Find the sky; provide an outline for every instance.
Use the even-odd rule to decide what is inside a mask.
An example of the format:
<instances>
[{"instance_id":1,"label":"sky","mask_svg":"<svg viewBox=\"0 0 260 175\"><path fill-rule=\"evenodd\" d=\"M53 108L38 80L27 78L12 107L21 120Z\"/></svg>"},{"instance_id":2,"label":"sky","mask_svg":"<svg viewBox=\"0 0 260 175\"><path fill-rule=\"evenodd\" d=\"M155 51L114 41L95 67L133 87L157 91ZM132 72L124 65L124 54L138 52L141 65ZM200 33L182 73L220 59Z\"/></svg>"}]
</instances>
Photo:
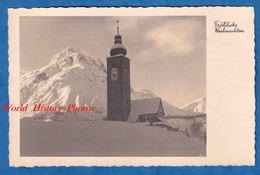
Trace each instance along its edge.
<instances>
[{"instance_id":1,"label":"sky","mask_svg":"<svg viewBox=\"0 0 260 175\"><path fill-rule=\"evenodd\" d=\"M114 39L116 32L116 20L119 20L120 33L122 36L122 41L127 50L127 56L130 60L131 85L134 90L149 89L158 96L175 106L181 107L194 100L206 96L206 16L146 16L140 17L136 16L128 17L102 17L98 16L96 17L20 17L20 66L22 70L29 71L40 68L49 64L53 56L67 47L85 51L101 59L106 67L106 57L109 57L110 50L113 45Z\"/></svg>"}]
</instances>

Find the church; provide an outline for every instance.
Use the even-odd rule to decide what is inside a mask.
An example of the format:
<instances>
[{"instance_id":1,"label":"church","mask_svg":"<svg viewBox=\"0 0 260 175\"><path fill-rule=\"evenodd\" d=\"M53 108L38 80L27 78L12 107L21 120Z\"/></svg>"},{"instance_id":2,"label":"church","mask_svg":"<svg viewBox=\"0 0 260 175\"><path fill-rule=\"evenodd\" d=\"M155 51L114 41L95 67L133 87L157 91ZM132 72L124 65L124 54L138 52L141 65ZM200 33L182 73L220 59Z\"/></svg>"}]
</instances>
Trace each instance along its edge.
<instances>
[{"instance_id":1,"label":"church","mask_svg":"<svg viewBox=\"0 0 260 175\"><path fill-rule=\"evenodd\" d=\"M119 27L117 24L117 32L114 38L114 45L110 51L110 57L107 57L107 119L113 121L141 122L151 122L158 121L158 117L164 117L164 112L162 104L160 97L152 98L137 100L131 100L130 74L130 59L126 57L127 52L126 48L122 44L122 37L119 32Z\"/></svg>"}]
</instances>

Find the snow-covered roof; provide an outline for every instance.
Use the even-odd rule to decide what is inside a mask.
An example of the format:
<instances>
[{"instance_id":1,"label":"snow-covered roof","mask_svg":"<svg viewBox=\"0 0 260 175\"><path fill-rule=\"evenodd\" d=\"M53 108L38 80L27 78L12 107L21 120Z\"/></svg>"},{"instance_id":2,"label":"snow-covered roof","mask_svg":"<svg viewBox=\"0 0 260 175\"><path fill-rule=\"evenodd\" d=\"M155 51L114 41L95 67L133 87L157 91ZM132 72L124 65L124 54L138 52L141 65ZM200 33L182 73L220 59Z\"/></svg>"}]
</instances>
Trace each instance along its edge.
<instances>
[{"instance_id":1,"label":"snow-covered roof","mask_svg":"<svg viewBox=\"0 0 260 175\"><path fill-rule=\"evenodd\" d=\"M155 98L151 98L136 100L132 100L131 103L131 111L128 118L127 122L136 122L136 119L137 121L139 115L146 114L152 114L157 113L161 102L161 98L159 97L153 97Z\"/></svg>"}]
</instances>

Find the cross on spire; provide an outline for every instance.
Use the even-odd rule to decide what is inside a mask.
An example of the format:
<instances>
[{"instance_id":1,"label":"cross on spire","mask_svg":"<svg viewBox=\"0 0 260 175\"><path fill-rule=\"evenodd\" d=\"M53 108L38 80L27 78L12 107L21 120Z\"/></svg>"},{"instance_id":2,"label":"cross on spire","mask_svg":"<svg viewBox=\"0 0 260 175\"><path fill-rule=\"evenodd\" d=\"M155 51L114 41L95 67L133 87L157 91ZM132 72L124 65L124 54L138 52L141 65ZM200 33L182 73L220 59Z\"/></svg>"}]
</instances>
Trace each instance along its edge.
<instances>
[{"instance_id":1,"label":"cross on spire","mask_svg":"<svg viewBox=\"0 0 260 175\"><path fill-rule=\"evenodd\" d=\"M119 34L119 20L116 21L117 25L117 34Z\"/></svg>"}]
</instances>

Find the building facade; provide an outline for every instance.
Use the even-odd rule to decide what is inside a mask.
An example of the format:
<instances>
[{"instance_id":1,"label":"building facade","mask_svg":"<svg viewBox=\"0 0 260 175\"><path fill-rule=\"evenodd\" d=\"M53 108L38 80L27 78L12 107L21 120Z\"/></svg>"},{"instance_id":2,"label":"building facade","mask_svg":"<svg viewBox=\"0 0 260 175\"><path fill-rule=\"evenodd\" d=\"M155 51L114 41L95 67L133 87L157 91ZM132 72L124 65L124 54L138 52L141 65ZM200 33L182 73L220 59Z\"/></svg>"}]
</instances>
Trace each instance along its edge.
<instances>
[{"instance_id":1,"label":"building facade","mask_svg":"<svg viewBox=\"0 0 260 175\"><path fill-rule=\"evenodd\" d=\"M159 121L158 117L163 117L164 115L164 111L161 99L160 97L152 97L154 98L149 98L136 100L132 100L131 103L131 111L129 116L127 122L132 122L130 123L137 122L155 122Z\"/></svg>"}]
</instances>

